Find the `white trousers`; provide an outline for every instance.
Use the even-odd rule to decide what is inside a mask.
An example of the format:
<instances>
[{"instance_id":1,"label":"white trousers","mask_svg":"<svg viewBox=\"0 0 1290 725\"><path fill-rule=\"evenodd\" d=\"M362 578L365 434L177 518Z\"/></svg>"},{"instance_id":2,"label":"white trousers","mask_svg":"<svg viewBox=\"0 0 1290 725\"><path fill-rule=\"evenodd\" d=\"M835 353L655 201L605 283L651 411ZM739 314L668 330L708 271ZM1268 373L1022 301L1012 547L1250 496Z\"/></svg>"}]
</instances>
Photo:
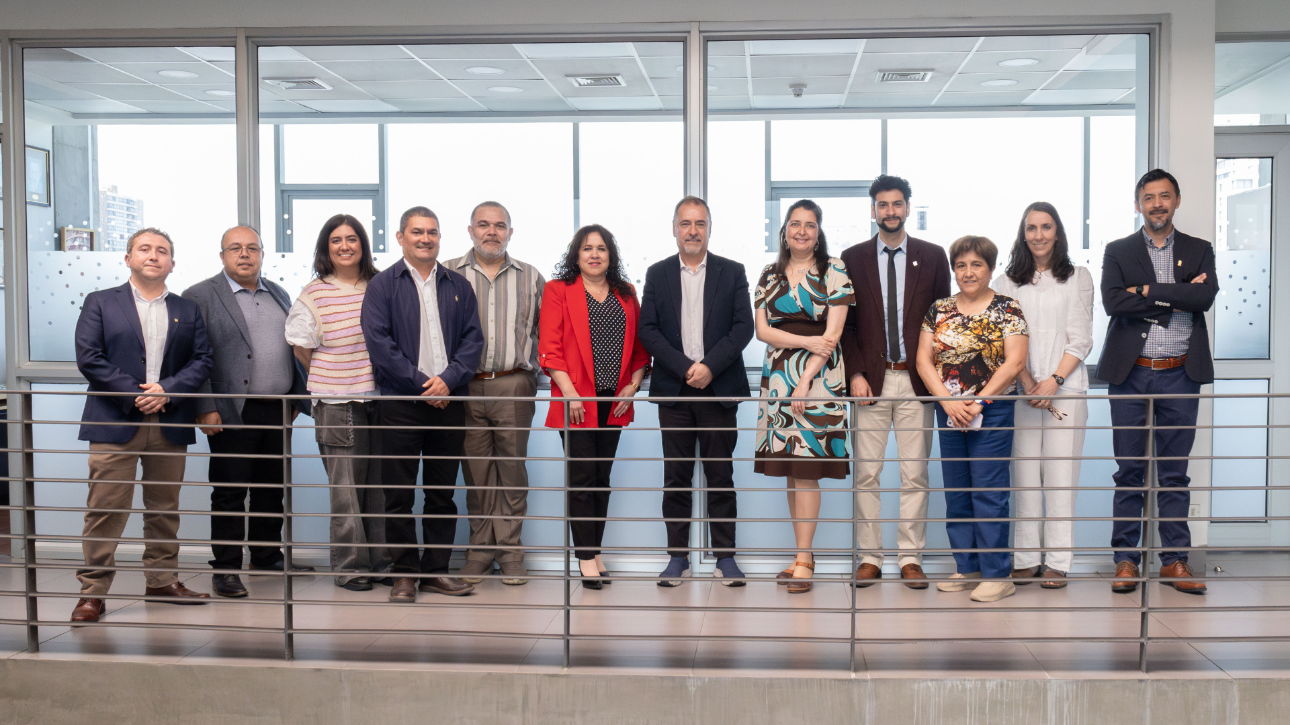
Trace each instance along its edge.
<instances>
[{"instance_id":1,"label":"white trousers","mask_svg":"<svg viewBox=\"0 0 1290 725\"><path fill-rule=\"evenodd\" d=\"M1015 551L1013 558L1015 568L1021 569L1039 566L1042 560L1050 568L1068 574L1072 565L1073 534L1071 520L1051 520L1074 516L1080 465L1088 413L1087 400L1053 400L1054 406L1069 415L1059 422L1047 409L1031 407L1026 401L1018 401L1015 408L1015 426L1013 456L1031 458L1036 460L1013 460L1012 465L1013 487L1032 489L1015 491L1016 517L1037 520L1015 522L1014 545L1017 549L1041 547L1041 523L1043 546L1050 551Z\"/></svg>"},{"instance_id":2,"label":"white trousers","mask_svg":"<svg viewBox=\"0 0 1290 725\"><path fill-rule=\"evenodd\" d=\"M883 381L882 396L908 398L904 401L881 401L868 406L855 406L855 426L857 430L856 501L857 519L857 544L861 554L861 562L881 567L883 563L882 548L881 508L879 482L890 432L894 424L901 479L901 489L899 509L900 520L897 526L898 565L921 564L921 551L926 545L926 522L909 520L926 518L928 499L927 457L932 441L933 413L932 404L920 402L913 391L909 372L887 370Z\"/></svg>"}]
</instances>

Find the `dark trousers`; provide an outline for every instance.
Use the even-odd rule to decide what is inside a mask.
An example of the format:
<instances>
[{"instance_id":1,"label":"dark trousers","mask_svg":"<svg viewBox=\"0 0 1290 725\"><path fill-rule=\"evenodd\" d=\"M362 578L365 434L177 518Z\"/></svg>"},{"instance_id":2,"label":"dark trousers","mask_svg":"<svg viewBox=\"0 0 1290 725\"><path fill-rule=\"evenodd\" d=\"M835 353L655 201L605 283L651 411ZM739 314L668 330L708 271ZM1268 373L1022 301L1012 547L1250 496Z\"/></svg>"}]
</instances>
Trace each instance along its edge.
<instances>
[{"instance_id":1,"label":"dark trousers","mask_svg":"<svg viewBox=\"0 0 1290 725\"><path fill-rule=\"evenodd\" d=\"M971 519L1006 519L1009 515L1009 490L992 490L1010 486L1010 465L1007 459L1012 453L1014 417L1014 400L995 398L992 404L984 406L982 427L973 431L949 427L944 410L937 404L935 409L939 434L941 458L1001 458L1005 460L942 460L943 487L973 490L946 491L946 519L963 519L946 523L946 531L952 549L1000 549L1004 551L976 553L956 551L954 555L958 574L978 573L987 578L1009 577L1012 571L1008 521L979 521Z\"/></svg>"},{"instance_id":2,"label":"dark trousers","mask_svg":"<svg viewBox=\"0 0 1290 725\"><path fill-rule=\"evenodd\" d=\"M283 514L283 472L282 459L225 457L210 458L209 480L212 484L211 512L246 512L249 497L249 512ZM210 450L213 454L245 454L282 456L284 449L282 401L262 399L246 399L242 412L242 424L247 425L272 425L274 429L226 429L208 438ZM279 517L214 515L211 519L211 540L276 542L282 539L283 520ZM242 545L212 544L213 559L209 563L215 569L240 569L242 565ZM251 562L258 567L275 566L282 558L280 545L251 545L249 549ZM276 485L269 487L247 487L247 483Z\"/></svg>"},{"instance_id":3,"label":"dark trousers","mask_svg":"<svg viewBox=\"0 0 1290 725\"><path fill-rule=\"evenodd\" d=\"M610 476L621 433L621 427L607 425L613 402L597 401L597 426L603 430L570 429L566 440L563 430L561 434L568 459L568 511L571 518L586 517L602 519L598 521L570 521L573 546L582 547L574 552L577 559L590 560L600 553L599 548L603 540L610 495ZM598 397L614 396L616 392L612 390L596 391ZM578 460L587 458L607 459L594 461Z\"/></svg>"},{"instance_id":4,"label":"dark trousers","mask_svg":"<svg viewBox=\"0 0 1290 725\"><path fill-rule=\"evenodd\" d=\"M1142 517L1144 508L1144 485L1147 430L1147 400L1137 396L1153 394L1197 394L1201 385L1190 379L1182 367L1156 371L1136 365L1123 383L1109 386L1108 394L1130 398L1112 398L1110 402L1114 454L1117 458L1118 470L1113 478L1118 489L1114 494L1113 516L1118 517ZM1180 460L1156 460L1158 490L1156 503L1158 517L1178 517L1183 520L1158 522L1162 547L1191 547L1191 537L1187 518L1190 501L1187 455L1191 452L1194 441L1199 402L1197 398L1184 399L1158 399L1153 402L1155 426L1190 426L1183 429L1155 429L1155 456L1180 458ZM1142 534L1142 521L1113 521L1111 547L1138 547ZM1159 555L1163 566L1188 559L1187 551L1161 551ZM1141 566L1141 551L1116 551L1114 561L1130 561ZM1125 430L1119 426L1138 426Z\"/></svg>"},{"instance_id":5,"label":"dark trousers","mask_svg":"<svg viewBox=\"0 0 1290 725\"><path fill-rule=\"evenodd\" d=\"M447 456L439 459L385 458L381 462L385 488L385 513L400 515L386 519L386 540L393 556L392 572L447 573L455 535L457 509L453 499L460 459L463 454L465 411L464 402L452 401L442 410L420 401L379 401L379 423L381 427L378 448L382 456ZM425 498L422 515L443 517L421 519L424 551L418 559L416 519L409 516L413 511L419 465L422 469L422 485ZM450 429L427 429L428 425Z\"/></svg>"},{"instance_id":6,"label":"dark trousers","mask_svg":"<svg viewBox=\"0 0 1290 725\"><path fill-rule=\"evenodd\" d=\"M737 441L737 407L724 407L721 403L696 400L658 406L664 458L664 487L662 513L666 525L670 557L685 557L688 553L690 528L692 512L692 491L674 489L693 488L695 461L674 459L712 458L727 459L731 457ZM732 520L727 522L710 521L709 528L715 557L719 559L734 556L737 509L736 495L733 489L733 463L729 460L704 460L703 465L707 491L707 518ZM713 397L712 386L701 390L683 386L681 395L698 398ZM721 428L730 430L692 430L695 428Z\"/></svg>"}]
</instances>

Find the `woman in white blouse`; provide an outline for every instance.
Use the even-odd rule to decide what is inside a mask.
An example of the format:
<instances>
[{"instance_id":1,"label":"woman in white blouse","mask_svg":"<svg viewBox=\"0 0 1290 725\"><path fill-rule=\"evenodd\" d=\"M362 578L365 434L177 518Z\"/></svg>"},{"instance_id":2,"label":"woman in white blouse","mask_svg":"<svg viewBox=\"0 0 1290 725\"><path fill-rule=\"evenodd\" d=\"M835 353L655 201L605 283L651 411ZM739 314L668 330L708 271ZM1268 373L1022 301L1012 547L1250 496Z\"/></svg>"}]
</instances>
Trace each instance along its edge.
<instances>
[{"instance_id":1,"label":"woman in white blouse","mask_svg":"<svg viewBox=\"0 0 1290 725\"><path fill-rule=\"evenodd\" d=\"M1022 395L1085 395L1089 385L1084 360L1092 349L1093 282L1087 268L1073 265L1068 254L1067 236L1057 210L1048 202L1035 202L1025 209L1007 270L993 285L998 292L1018 300L1031 331L1027 365L1018 378ZM1015 531L1014 576L1021 585L1029 578L1042 577L1042 588L1065 588L1072 561L1072 524L1088 408L1085 399L1035 400L1016 406L1013 457L1013 471L1014 486L1034 488L1016 492L1016 517ZM1040 548L1040 520L1046 552L1023 550Z\"/></svg>"}]
</instances>

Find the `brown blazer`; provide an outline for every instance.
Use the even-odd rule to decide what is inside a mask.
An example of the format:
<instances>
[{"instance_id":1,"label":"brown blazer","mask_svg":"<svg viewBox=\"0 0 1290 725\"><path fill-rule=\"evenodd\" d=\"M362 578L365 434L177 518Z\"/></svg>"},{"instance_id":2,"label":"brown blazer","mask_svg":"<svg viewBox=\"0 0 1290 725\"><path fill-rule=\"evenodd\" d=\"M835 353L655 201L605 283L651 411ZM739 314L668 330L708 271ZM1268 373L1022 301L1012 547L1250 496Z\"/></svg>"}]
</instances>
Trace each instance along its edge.
<instances>
[{"instance_id":1,"label":"brown blazer","mask_svg":"<svg viewBox=\"0 0 1290 725\"><path fill-rule=\"evenodd\" d=\"M881 395L887 358L886 327L877 247L880 243L876 237L846 249L841 255L855 292L856 302L850 309L840 343L849 389L851 376L863 374L875 397ZM950 296L951 271L946 253L939 245L916 239L911 236L908 240L904 292L904 323L902 329L912 386L918 396L927 396L928 391L918 374L914 363L918 347L921 324L928 310L936 300Z\"/></svg>"}]
</instances>

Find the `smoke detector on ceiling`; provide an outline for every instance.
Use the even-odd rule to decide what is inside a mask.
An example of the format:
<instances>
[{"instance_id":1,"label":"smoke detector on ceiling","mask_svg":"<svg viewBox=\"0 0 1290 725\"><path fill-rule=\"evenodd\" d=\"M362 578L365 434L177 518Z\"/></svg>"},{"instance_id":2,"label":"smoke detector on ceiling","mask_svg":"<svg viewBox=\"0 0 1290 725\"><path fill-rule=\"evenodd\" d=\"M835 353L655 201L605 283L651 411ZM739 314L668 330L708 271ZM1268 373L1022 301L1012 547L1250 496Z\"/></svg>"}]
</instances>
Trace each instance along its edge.
<instances>
[{"instance_id":1,"label":"smoke detector on ceiling","mask_svg":"<svg viewBox=\"0 0 1290 725\"><path fill-rule=\"evenodd\" d=\"M881 83L898 83L925 82L929 81L933 73L931 70L903 70L899 71L880 71L877 73L876 82Z\"/></svg>"},{"instance_id":2,"label":"smoke detector on ceiling","mask_svg":"<svg viewBox=\"0 0 1290 725\"><path fill-rule=\"evenodd\" d=\"M309 77L296 77L294 78L265 78L264 81L283 90L292 91L332 90L332 87L321 79Z\"/></svg>"},{"instance_id":3,"label":"smoke detector on ceiling","mask_svg":"<svg viewBox=\"0 0 1290 725\"><path fill-rule=\"evenodd\" d=\"M617 74L611 75L571 75L566 77L574 86L582 88L601 87L625 87L625 81L621 75Z\"/></svg>"},{"instance_id":4,"label":"smoke detector on ceiling","mask_svg":"<svg viewBox=\"0 0 1290 725\"><path fill-rule=\"evenodd\" d=\"M797 98L801 98L804 94L808 84L802 83L795 83L788 86L793 97Z\"/></svg>"}]
</instances>

